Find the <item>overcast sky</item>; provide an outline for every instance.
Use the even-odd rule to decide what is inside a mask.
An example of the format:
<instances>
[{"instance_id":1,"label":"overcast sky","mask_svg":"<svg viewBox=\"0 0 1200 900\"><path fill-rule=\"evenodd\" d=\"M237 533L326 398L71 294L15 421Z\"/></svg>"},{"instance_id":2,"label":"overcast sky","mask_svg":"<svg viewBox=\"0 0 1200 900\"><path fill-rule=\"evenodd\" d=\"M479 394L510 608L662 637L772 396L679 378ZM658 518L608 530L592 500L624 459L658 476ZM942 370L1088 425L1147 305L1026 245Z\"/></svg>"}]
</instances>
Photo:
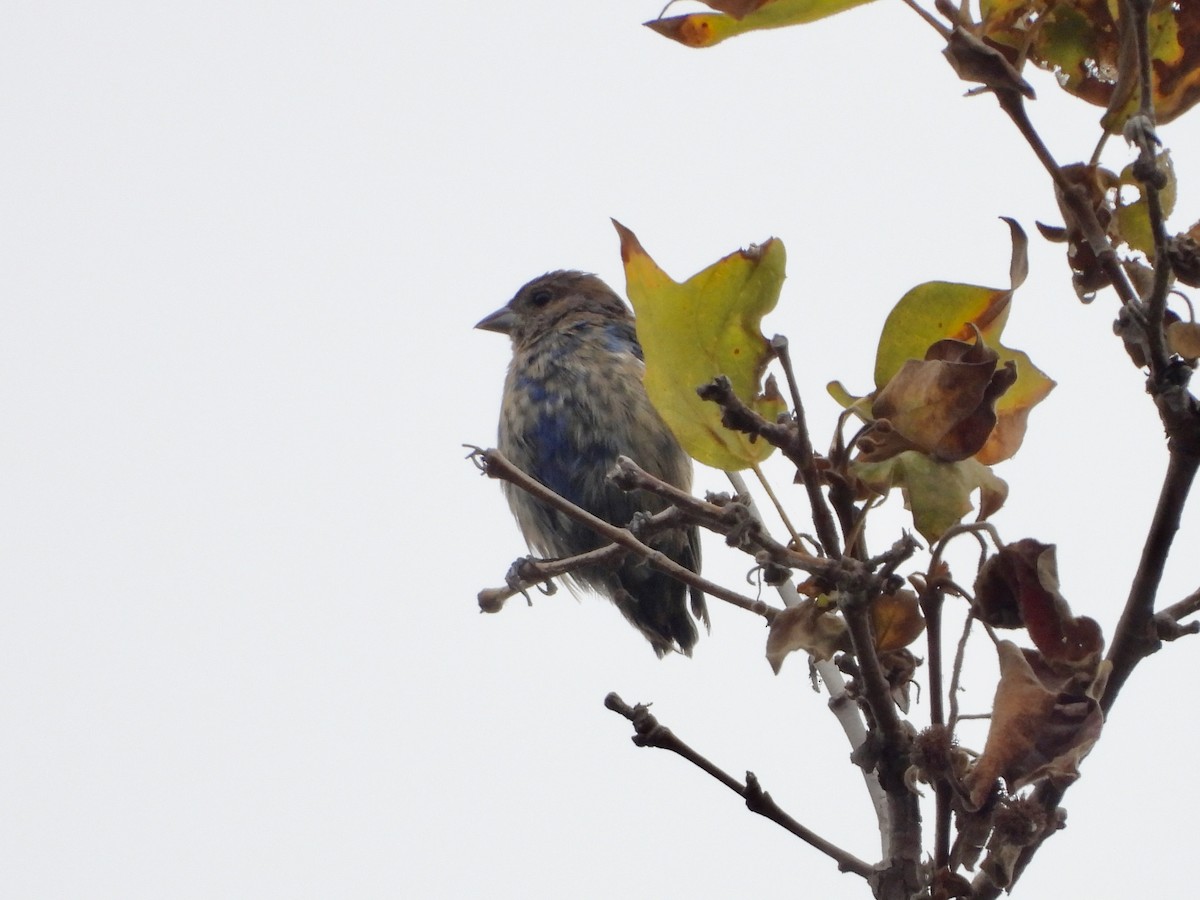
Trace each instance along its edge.
<instances>
[{"instance_id":1,"label":"overcast sky","mask_svg":"<svg viewBox=\"0 0 1200 900\"><path fill-rule=\"evenodd\" d=\"M997 468L1013 492L995 521L1003 536L1057 542L1064 595L1112 633L1166 463L1160 425L1111 328L1115 300L1076 301L1061 248L1037 239L1034 221L1060 222L1047 178L990 97L964 98L932 31L900 3L885 0L809 27L749 35L708 51L689 51L640 27L657 3L343 3L9 4L0 30L1 212L0 445L0 894L9 897L603 897L866 896L862 887L682 760L629 744L630 726L601 706L607 691L654 704L660 719L735 776L751 768L789 813L857 854L874 859L879 839L844 741L798 659L771 674L758 620L713 601L713 628L691 659L658 660L606 602L561 594L481 616L475 600L525 549L496 484L478 476L462 444L492 445L508 343L470 327L537 273L574 266L624 288L611 216L631 227L662 266L680 280L736 248L777 235L789 249L788 282L765 330L790 336L818 446L826 446L838 411L824 383L869 390L877 333L890 306L910 287L932 278L1005 286L1010 258L1005 214L1031 233L1031 277L1016 297L1006 337L1058 381L1016 459ZM1198 739L1190 687L1200 672L1200 642L1182 641L1142 666L1067 800L1070 827L1047 846L1019 888L1025 897L1138 895L1181 896L1195 888L1177 848L1190 842L1200 790L1177 761ZM1090 156L1100 110L1062 97L1049 76L1036 79L1035 122L1064 163ZM1200 113L1163 129L1181 180L1177 230L1200 218ZM1170 602L1195 589L1200 514L1190 510L1162 594ZM746 563L712 540L704 547L709 576L741 586ZM964 708L989 706L988 645L978 640ZM774 480L797 518L805 506L781 465ZM725 489L722 473L701 470L699 489ZM873 541L889 543L904 518L897 512ZM1118 169L1130 155L1115 141L1106 160Z\"/></svg>"}]
</instances>

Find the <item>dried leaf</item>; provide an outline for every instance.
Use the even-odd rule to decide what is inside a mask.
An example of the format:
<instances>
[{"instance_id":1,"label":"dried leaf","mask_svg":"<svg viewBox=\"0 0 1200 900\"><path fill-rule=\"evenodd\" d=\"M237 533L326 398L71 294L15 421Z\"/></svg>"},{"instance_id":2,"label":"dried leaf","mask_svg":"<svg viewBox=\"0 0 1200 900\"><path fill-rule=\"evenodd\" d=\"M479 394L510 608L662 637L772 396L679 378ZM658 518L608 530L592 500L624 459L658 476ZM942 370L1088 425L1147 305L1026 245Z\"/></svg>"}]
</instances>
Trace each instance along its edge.
<instances>
[{"instance_id":1,"label":"dried leaf","mask_svg":"<svg viewBox=\"0 0 1200 900\"><path fill-rule=\"evenodd\" d=\"M878 397L909 360L925 360L932 347L945 339L969 345L980 337L997 355L1000 366L1014 365L1017 379L995 399L994 413L996 421L981 449L973 456L987 466L1011 457L1018 450L1023 439L1030 410L1047 396L1056 384L1037 368L1025 353L1004 347L999 340L1008 317L1012 296L1027 275L1027 238L1015 221L1005 219L1011 233L1010 287L1002 289L943 282L928 282L912 289L896 304L884 324L877 351L875 369L876 392L869 398L856 398L837 382L830 383L828 390L839 403L860 413L867 421L872 418L867 400ZM954 455L947 445L947 455ZM981 422L971 423L977 429Z\"/></svg>"},{"instance_id":2,"label":"dried leaf","mask_svg":"<svg viewBox=\"0 0 1200 900\"><path fill-rule=\"evenodd\" d=\"M774 672L778 675L785 657L796 650L803 650L818 661L832 658L835 653L849 650L850 646L846 624L832 605L806 598L797 605L785 609L777 615L770 626L766 647L766 656Z\"/></svg>"},{"instance_id":3,"label":"dried leaf","mask_svg":"<svg viewBox=\"0 0 1200 900\"><path fill-rule=\"evenodd\" d=\"M1065 223L1064 236L1055 236L1049 239L1068 243L1067 258L1073 273L1073 285L1079 297L1086 301L1097 291L1109 285L1112 281L1085 237L1085 230L1073 205L1056 184L1055 192L1057 202ZM1109 230L1114 216L1114 197L1118 182L1117 175L1106 168L1082 164L1071 164L1062 167L1062 176L1069 185L1073 194L1082 194L1101 229ZM1044 236L1049 226L1041 226Z\"/></svg>"},{"instance_id":4,"label":"dried leaf","mask_svg":"<svg viewBox=\"0 0 1200 900\"><path fill-rule=\"evenodd\" d=\"M886 455L864 451L864 458L874 461L908 448L918 449L941 461L953 462L972 456L983 449L997 423L996 402L1017 380L1015 364L1011 360L997 370L998 354L986 345L977 333L974 344L948 339L939 341L929 348L923 361L909 359L877 394L872 407L874 419L887 419L908 444L906 448L884 448Z\"/></svg>"},{"instance_id":5,"label":"dried leaf","mask_svg":"<svg viewBox=\"0 0 1200 900\"><path fill-rule=\"evenodd\" d=\"M1106 109L1102 120L1108 131L1117 132L1138 106L1137 71L1132 43L1121 39L1129 30L1121 28L1115 13L1120 4L1104 0L981 0L981 37L1001 48L1012 61L1024 50L1035 65L1054 73L1063 90ZM1163 123L1171 121L1200 101L1200 3L1155 0L1149 18L1149 43L1152 60L1152 90L1156 121Z\"/></svg>"},{"instance_id":6,"label":"dried leaf","mask_svg":"<svg viewBox=\"0 0 1200 900\"><path fill-rule=\"evenodd\" d=\"M1020 75L1010 62L995 48L986 44L973 34L956 25L948 38L947 47L943 52L959 77L967 81L980 83L992 91L1018 93L1031 99L1035 97L1033 89Z\"/></svg>"},{"instance_id":7,"label":"dried leaf","mask_svg":"<svg viewBox=\"0 0 1200 900\"><path fill-rule=\"evenodd\" d=\"M924 631L925 623L920 611L917 595L910 590L902 589L892 594L884 594L875 599L871 607L871 618L874 634L876 650L882 653L907 647Z\"/></svg>"},{"instance_id":8,"label":"dried leaf","mask_svg":"<svg viewBox=\"0 0 1200 900\"><path fill-rule=\"evenodd\" d=\"M978 809L987 800L998 778L1004 778L1010 793L1047 777L1060 788L1078 778L1078 765L1097 739L1103 724L1103 716L1097 698L1102 691L1109 664L1105 661L1094 680L1084 685L1063 680L1041 658L1037 651L1023 650L1011 642L1001 641L997 647L1001 673L994 701L991 722L983 753L966 779L970 802Z\"/></svg>"},{"instance_id":9,"label":"dried leaf","mask_svg":"<svg viewBox=\"0 0 1200 900\"><path fill-rule=\"evenodd\" d=\"M1200 358L1200 324L1193 322L1173 322L1166 330L1167 341L1171 351L1186 359L1193 359Z\"/></svg>"},{"instance_id":10,"label":"dried leaf","mask_svg":"<svg viewBox=\"0 0 1200 900\"><path fill-rule=\"evenodd\" d=\"M1056 548L1031 539L1024 539L1007 545L985 562L975 582L975 605L977 616L994 627L1009 628L1026 627L1034 643L1047 661L1085 671L1094 671L1104 644L1099 625L1088 617L1075 617L1060 592L1056 564Z\"/></svg>"}]
</instances>

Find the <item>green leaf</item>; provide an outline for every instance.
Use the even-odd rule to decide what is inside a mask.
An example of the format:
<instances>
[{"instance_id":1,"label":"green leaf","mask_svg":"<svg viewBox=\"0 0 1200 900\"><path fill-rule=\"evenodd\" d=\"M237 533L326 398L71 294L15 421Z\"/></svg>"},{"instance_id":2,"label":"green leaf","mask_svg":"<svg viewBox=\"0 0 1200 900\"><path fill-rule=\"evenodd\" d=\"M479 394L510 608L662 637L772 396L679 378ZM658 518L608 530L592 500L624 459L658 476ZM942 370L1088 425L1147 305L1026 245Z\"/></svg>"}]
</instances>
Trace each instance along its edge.
<instances>
[{"instance_id":1,"label":"green leaf","mask_svg":"<svg viewBox=\"0 0 1200 900\"><path fill-rule=\"evenodd\" d=\"M1139 179L1133 174L1134 164L1130 163L1120 174L1119 180L1122 190L1118 191L1116 213L1120 239L1131 248L1143 252L1153 261L1155 249L1153 230L1150 223L1148 204ZM1174 209L1177 184L1169 149L1160 155L1158 168L1166 176L1166 185L1158 192L1164 218L1168 217ZM1123 193L1136 189L1138 196L1131 202L1124 202Z\"/></svg>"},{"instance_id":2,"label":"green leaf","mask_svg":"<svg viewBox=\"0 0 1200 900\"><path fill-rule=\"evenodd\" d=\"M702 463L729 471L747 468L770 456L773 446L722 426L719 406L699 398L695 390L720 375L728 377L736 395L767 420L774 421L787 407L769 381L765 395L759 389L772 352L760 329L761 318L776 305L784 276L786 255L782 242L773 238L760 245L732 253L682 283L674 282L648 255L632 231L614 221L620 240L627 281L627 294L635 310L638 337L643 349L646 367L644 381L649 398L688 454Z\"/></svg>"},{"instance_id":3,"label":"green leaf","mask_svg":"<svg viewBox=\"0 0 1200 900\"><path fill-rule=\"evenodd\" d=\"M903 493L905 507L911 511L917 532L933 543L973 509L969 496L976 490L980 490L980 506L979 519L985 519L1001 507L1007 497L1008 485L986 466L972 458L951 463L939 462L918 451L906 451L880 462L854 462L851 471L870 489L884 495L893 487L899 487Z\"/></svg>"}]
</instances>

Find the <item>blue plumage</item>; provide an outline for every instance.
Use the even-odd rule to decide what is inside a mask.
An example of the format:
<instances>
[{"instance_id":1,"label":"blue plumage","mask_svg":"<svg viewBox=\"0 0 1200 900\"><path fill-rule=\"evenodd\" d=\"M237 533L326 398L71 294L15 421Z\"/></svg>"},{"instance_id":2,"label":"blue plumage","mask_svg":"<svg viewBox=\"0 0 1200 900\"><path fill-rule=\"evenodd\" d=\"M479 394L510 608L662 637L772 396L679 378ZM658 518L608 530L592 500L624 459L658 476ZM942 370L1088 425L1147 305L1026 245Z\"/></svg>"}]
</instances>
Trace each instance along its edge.
<instances>
[{"instance_id":1,"label":"blue plumage","mask_svg":"<svg viewBox=\"0 0 1200 900\"><path fill-rule=\"evenodd\" d=\"M622 300L596 276L574 271L557 271L541 276L522 287L507 305L484 319L475 327L510 335L514 351L503 391L498 448L518 467L570 501L614 525L625 527L637 512L658 512L666 503L654 495L628 494L609 483L606 477L619 455L629 456L650 473L687 491L691 483L691 462L649 402L642 383L643 363L632 316ZM630 555L615 570L597 567L577 571L573 581L608 597L661 655L675 649L690 655L698 636L694 616L708 624L704 595ZM519 527L533 552L550 558L574 555L599 547L602 540L590 530L507 483L503 486ZM657 535L652 545L682 565L699 572L700 547L696 528Z\"/></svg>"}]
</instances>

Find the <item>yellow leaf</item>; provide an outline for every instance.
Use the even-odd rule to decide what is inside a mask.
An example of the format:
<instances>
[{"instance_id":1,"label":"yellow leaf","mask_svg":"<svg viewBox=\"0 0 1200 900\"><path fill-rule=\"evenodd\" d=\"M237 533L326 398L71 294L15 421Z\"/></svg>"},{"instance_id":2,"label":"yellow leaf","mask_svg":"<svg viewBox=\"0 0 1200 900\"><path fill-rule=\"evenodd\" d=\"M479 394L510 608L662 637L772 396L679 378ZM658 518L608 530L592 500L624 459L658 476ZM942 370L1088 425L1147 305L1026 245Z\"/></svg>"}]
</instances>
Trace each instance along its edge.
<instances>
[{"instance_id":1,"label":"yellow leaf","mask_svg":"<svg viewBox=\"0 0 1200 900\"><path fill-rule=\"evenodd\" d=\"M1133 172L1134 164L1130 163L1120 174L1119 183L1122 189L1118 191L1116 212L1120 239L1131 248L1143 252L1153 261L1155 249L1154 236L1150 221L1148 203L1142 192L1142 184ZM1166 185L1158 192L1164 218L1169 217L1175 206L1177 183L1169 151L1164 151L1159 158L1158 168L1166 177ZM1137 197L1129 203L1124 195L1128 191L1137 191Z\"/></svg>"},{"instance_id":2,"label":"yellow leaf","mask_svg":"<svg viewBox=\"0 0 1200 900\"><path fill-rule=\"evenodd\" d=\"M715 13L697 13L656 19L643 24L657 32L689 47L710 47L728 38L747 32L808 23L866 3L871 0L703 0Z\"/></svg>"},{"instance_id":3,"label":"yellow leaf","mask_svg":"<svg viewBox=\"0 0 1200 900\"><path fill-rule=\"evenodd\" d=\"M700 462L724 470L742 470L768 457L773 449L769 444L723 427L718 405L700 399L695 390L720 375L728 377L736 395L766 419L774 421L786 406L777 394L761 395L760 383L772 353L760 329L761 319L777 302L784 275L786 255L782 242L776 239L732 253L680 284L671 279L643 249L634 233L616 221L627 280L627 294L635 310L638 339L643 349L646 367L644 382L650 399L687 453Z\"/></svg>"}]
</instances>

